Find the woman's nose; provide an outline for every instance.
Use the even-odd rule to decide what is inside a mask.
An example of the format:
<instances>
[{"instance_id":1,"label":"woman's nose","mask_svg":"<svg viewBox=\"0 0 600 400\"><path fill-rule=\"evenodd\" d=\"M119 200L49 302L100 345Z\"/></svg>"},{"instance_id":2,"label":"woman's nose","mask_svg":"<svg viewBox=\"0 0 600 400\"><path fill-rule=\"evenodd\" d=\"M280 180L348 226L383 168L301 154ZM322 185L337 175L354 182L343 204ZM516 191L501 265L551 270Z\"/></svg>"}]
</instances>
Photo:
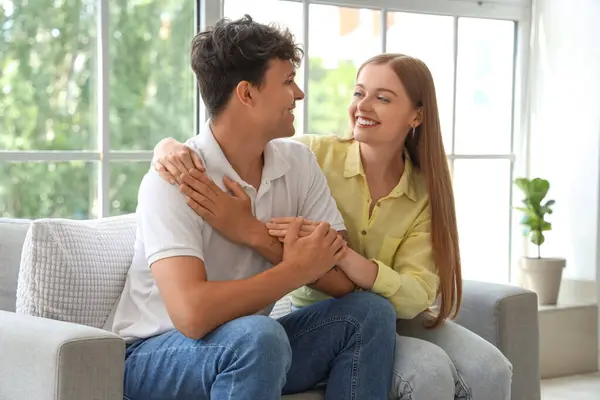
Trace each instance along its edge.
<instances>
[{"instance_id":1,"label":"woman's nose","mask_svg":"<svg viewBox=\"0 0 600 400\"><path fill-rule=\"evenodd\" d=\"M358 110L363 111L369 111L372 107L370 102L368 99L364 98L365 99L360 100L357 105Z\"/></svg>"}]
</instances>

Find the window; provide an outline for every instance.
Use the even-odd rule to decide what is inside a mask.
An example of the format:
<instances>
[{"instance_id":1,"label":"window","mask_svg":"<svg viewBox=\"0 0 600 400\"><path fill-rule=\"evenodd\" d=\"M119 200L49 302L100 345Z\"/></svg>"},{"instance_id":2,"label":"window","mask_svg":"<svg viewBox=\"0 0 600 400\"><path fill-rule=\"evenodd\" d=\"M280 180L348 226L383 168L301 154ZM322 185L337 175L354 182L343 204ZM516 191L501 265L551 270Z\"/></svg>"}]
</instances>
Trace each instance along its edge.
<instances>
[{"instance_id":1,"label":"window","mask_svg":"<svg viewBox=\"0 0 600 400\"><path fill-rule=\"evenodd\" d=\"M149 166L152 148L162 137L171 136L183 140L194 135L196 117L195 80L189 66L189 43L195 32L195 2L175 0L122 1L90 0L67 1L28 1L22 2L0 1L3 31L0 37L0 91L0 148L8 151L0 154L0 217L52 217L91 218L135 211L139 181ZM107 32L108 54L97 57L102 31ZM97 22L101 7L107 7L107 29L101 29ZM98 105L103 96L108 99L108 108L102 116ZM104 133L98 129L99 121L105 122L108 128ZM107 68L102 70L102 62L107 62ZM144 160L134 164L133 159Z\"/></svg>"},{"instance_id":2,"label":"window","mask_svg":"<svg viewBox=\"0 0 600 400\"><path fill-rule=\"evenodd\" d=\"M307 100L308 114L307 133L345 135L349 130L349 119L347 107L352 98L356 73L362 62L368 58L382 52L381 36L378 32L381 12L369 9L347 8L316 4L310 4L309 11L308 81Z\"/></svg>"},{"instance_id":3,"label":"window","mask_svg":"<svg viewBox=\"0 0 600 400\"><path fill-rule=\"evenodd\" d=\"M150 165L147 161L138 162L128 161L121 161L110 163L110 189L109 193L110 211L110 215L120 215L135 212L137 206L138 190L139 185L144 175L148 172Z\"/></svg>"},{"instance_id":4,"label":"window","mask_svg":"<svg viewBox=\"0 0 600 400\"><path fill-rule=\"evenodd\" d=\"M270 0L253 1L241 0L224 0L224 16L231 19L237 19L243 17L246 13L256 21L267 24L275 24L281 27L287 27L294 36L295 40L302 45L304 45L304 26L303 19L299 16L303 15L303 6L301 2ZM305 133L303 116L305 111L305 101L296 102L295 116L294 123L296 134L300 134ZM304 69L300 68L296 73L296 82L300 88L304 88Z\"/></svg>"},{"instance_id":5,"label":"window","mask_svg":"<svg viewBox=\"0 0 600 400\"><path fill-rule=\"evenodd\" d=\"M458 60L457 71L455 152L462 154L508 154L511 150L511 130L514 47L514 22L494 20L466 18L458 18Z\"/></svg>"},{"instance_id":6,"label":"window","mask_svg":"<svg viewBox=\"0 0 600 400\"><path fill-rule=\"evenodd\" d=\"M469 279L502 282L507 280L509 263L510 219L510 179L511 163L509 159L459 159L454 160L454 188L459 235L462 264L463 276Z\"/></svg>"},{"instance_id":7,"label":"window","mask_svg":"<svg viewBox=\"0 0 600 400\"><path fill-rule=\"evenodd\" d=\"M153 146L167 135L183 140L195 135L202 108L189 62L189 43L200 25L211 25L222 16L237 18L247 13L260 22L285 24L308 51L296 78L308 98L296 105L296 133L347 134L348 128L347 110L357 69L366 58L384 51L405 53L421 58L430 67L435 81L445 146L453 173L465 277L506 282L510 254L511 214L510 203L514 161L514 126L516 57L524 51L516 39L522 21L527 21L527 1L494 2L494 7L482 7L475 2L458 5L453 1L419 2L399 2L388 0L347 2L283 0L143 0L90 0L17 2L0 0L0 15L3 29L0 38L0 152L0 217L50 217L91 218L135 212L139 181L148 170Z\"/></svg>"},{"instance_id":8,"label":"window","mask_svg":"<svg viewBox=\"0 0 600 400\"><path fill-rule=\"evenodd\" d=\"M389 13L387 23L386 51L405 54L419 58L425 62L431 71L435 83L441 126L445 147L447 151L451 149L453 125L454 67L454 17L448 16L408 13ZM427 32L427 34L414 35L414 32Z\"/></svg>"},{"instance_id":9,"label":"window","mask_svg":"<svg viewBox=\"0 0 600 400\"><path fill-rule=\"evenodd\" d=\"M455 106L456 122L453 137L452 157L454 161L454 183L464 276L474 279L500 282L508 280L511 257L510 251L511 231L511 196L512 166L511 141L512 135L514 36L515 25L513 21L466 18L458 18L456 98Z\"/></svg>"},{"instance_id":10,"label":"window","mask_svg":"<svg viewBox=\"0 0 600 400\"><path fill-rule=\"evenodd\" d=\"M35 218L54 217L59 217L81 219L94 218L98 216L96 207L98 170L96 162L74 161L57 162L0 162L0 216L5 217Z\"/></svg>"},{"instance_id":11,"label":"window","mask_svg":"<svg viewBox=\"0 0 600 400\"><path fill-rule=\"evenodd\" d=\"M2 93L0 100L0 148L8 150L90 150L95 149L97 139L95 103L96 84L97 80L95 76L97 30L96 21L97 11L94 0L79 0L69 3L56 2L52 7L50 2L26 1L0 1L0 12L2 16L2 33L0 37L0 89Z\"/></svg>"},{"instance_id":12,"label":"window","mask_svg":"<svg viewBox=\"0 0 600 400\"><path fill-rule=\"evenodd\" d=\"M168 135L182 141L194 135L195 120L195 77L190 68L189 55L190 42L195 33L194 22L194 5L192 1L170 0L140 1L129 0L117 2L109 0L109 34L110 108L109 112L110 150L151 150L160 139Z\"/></svg>"}]
</instances>

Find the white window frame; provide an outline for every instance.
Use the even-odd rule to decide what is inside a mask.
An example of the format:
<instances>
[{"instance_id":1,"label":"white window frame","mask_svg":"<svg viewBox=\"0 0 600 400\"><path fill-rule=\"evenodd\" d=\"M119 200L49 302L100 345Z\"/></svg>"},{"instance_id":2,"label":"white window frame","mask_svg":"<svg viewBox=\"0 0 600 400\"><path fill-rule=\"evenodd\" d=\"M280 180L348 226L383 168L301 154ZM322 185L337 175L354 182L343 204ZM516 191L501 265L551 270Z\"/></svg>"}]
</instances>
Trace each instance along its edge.
<instances>
[{"instance_id":1,"label":"white window frame","mask_svg":"<svg viewBox=\"0 0 600 400\"><path fill-rule=\"evenodd\" d=\"M304 33L303 44L308 55L309 5L316 4L377 9L381 11L382 25L381 41L384 52L386 43L386 12L406 12L454 16L454 99L453 103L454 115L456 108L456 75L458 32L457 26L459 17L469 17L511 20L516 22L513 92L513 108L511 125L510 154L456 154L454 146L455 131L455 117L453 121L452 145L448 156L452 165L456 159L500 159L509 160L511 164L510 181L510 197L513 202L513 178L518 175L527 175L529 171L528 162L527 134L529 123L527 82L529 59L529 48L531 9L531 0L492 0L486 1L454 0L287 0L303 3ZM98 143L97 150L91 151L0 151L0 162L49 162L82 161L98 162L100 166L98 174L98 218L110 216L110 163L117 161L151 161L152 151L127 151L111 150L109 126L109 68L108 51L109 25L108 0L97 0L98 8L97 24L98 28L97 58L98 62L97 72L98 92L97 107L98 123L97 127ZM196 26L202 29L213 24L223 16L224 0L196 0ZM513 215L511 210L509 234L509 257L508 282L514 271L513 248L517 246L525 248L526 244L513 238ZM196 87L196 130L207 117ZM309 75L308 62L304 62L304 92L309 95ZM303 127L308 125L308 104L304 104Z\"/></svg>"}]
</instances>

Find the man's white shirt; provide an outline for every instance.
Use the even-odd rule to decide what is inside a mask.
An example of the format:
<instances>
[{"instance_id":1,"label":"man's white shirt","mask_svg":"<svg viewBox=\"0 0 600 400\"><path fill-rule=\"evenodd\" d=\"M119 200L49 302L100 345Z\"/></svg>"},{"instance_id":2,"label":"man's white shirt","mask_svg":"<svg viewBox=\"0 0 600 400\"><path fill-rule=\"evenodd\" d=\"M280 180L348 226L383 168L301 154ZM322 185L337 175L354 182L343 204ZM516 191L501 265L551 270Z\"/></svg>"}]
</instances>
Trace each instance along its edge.
<instances>
[{"instance_id":1,"label":"man's white shirt","mask_svg":"<svg viewBox=\"0 0 600 400\"><path fill-rule=\"evenodd\" d=\"M124 289L116 308L112 331L125 339L129 343L141 338L147 338L174 329L154 279L150 266L156 261L177 256L197 257L204 262L208 280L213 281L244 279L269 269L274 266L253 249L232 243L215 230L190 208L177 185L172 185L161 178L152 168L140 183L136 215L137 229L133 260L127 275ZM227 176L239 184L251 199L253 215L263 223L275 217L301 216L311 220L329 222L335 230L344 230L344 222L314 155L306 145L287 139L279 139L269 142L264 151L264 164L261 182L258 191L239 177L230 164L215 139L207 122L199 135L188 140L186 144L199 154L211 179L224 191L223 177ZM272 303L260 313L268 316L272 308ZM231 293L232 301L243 301Z\"/></svg>"}]
</instances>

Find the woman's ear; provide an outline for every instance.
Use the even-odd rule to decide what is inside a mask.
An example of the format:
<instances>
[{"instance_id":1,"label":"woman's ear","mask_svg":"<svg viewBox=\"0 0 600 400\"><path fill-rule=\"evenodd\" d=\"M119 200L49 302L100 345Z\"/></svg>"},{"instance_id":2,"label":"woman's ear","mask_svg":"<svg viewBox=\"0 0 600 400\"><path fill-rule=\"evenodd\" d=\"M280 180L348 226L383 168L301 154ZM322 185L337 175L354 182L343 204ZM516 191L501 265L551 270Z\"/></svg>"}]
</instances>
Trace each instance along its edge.
<instances>
[{"instance_id":1,"label":"woman's ear","mask_svg":"<svg viewBox=\"0 0 600 400\"><path fill-rule=\"evenodd\" d=\"M411 126L417 127L422 123L423 119L423 107L420 107L420 108L416 110L415 116L411 124Z\"/></svg>"}]
</instances>

